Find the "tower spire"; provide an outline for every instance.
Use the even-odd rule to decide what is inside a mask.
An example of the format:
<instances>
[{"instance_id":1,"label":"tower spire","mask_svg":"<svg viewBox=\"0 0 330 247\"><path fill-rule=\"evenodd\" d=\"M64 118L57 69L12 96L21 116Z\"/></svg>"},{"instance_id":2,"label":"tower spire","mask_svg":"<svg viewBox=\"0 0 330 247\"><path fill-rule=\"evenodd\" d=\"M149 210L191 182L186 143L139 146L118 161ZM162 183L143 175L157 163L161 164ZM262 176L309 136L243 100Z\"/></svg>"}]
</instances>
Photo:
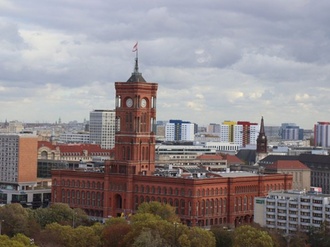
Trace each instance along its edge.
<instances>
[{"instance_id":1,"label":"tower spire","mask_svg":"<svg viewBox=\"0 0 330 247\"><path fill-rule=\"evenodd\" d=\"M257 138L257 153L267 153L267 138L265 133L264 122L263 115L261 119L260 130L259 134Z\"/></svg>"},{"instance_id":2,"label":"tower spire","mask_svg":"<svg viewBox=\"0 0 330 247\"><path fill-rule=\"evenodd\" d=\"M264 120L262 115L261 121L260 132L260 133L265 134L264 124Z\"/></svg>"},{"instance_id":3,"label":"tower spire","mask_svg":"<svg viewBox=\"0 0 330 247\"><path fill-rule=\"evenodd\" d=\"M142 73L139 72L138 61L138 43L137 41L132 50L132 52L136 52L135 63L134 70L131 76L128 80L127 82L146 82L144 78L142 77Z\"/></svg>"}]
</instances>

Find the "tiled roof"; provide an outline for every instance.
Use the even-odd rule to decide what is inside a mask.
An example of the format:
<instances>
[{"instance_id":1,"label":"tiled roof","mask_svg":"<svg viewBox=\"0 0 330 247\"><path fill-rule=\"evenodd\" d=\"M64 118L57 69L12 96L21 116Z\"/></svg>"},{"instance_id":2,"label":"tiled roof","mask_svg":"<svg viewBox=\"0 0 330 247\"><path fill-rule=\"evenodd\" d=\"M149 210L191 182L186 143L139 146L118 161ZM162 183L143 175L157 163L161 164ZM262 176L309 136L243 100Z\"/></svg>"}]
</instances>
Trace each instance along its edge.
<instances>
[{"instance_id":1,"label":"tiled roof","mask_svg":"<svg viewBox=\"0 0 330 247\"><path fill-rule=\"evenodd\" d=\"M300 154L299 156L299 160L304 163L315 163L330 164L330 157L329 155L325 155L307 154Z\"/></svg>"},{"instance_id":2,"label":"tiled roof","mask_svg":"<svg viewBox=\"0 0 330 247\"><path fill-rule=\"evenodd\" d=\"M109 154L113 152L113 149L103 149L99 146L101 145L93 144L57 144L55 145L50 142L43 141L39 141L38 144L38 149L44 146L50 148L51 150L55 150L58 147L60 151L62 154L69 153L81 153L85 150L86 150L90 153L107 153Z\"/></svg>"},{"instance_id":3,"label":"tiled roof","mask_svg":"<svg viewBox=\"0 0 330 247\"><path fill-rule=\"evenodd\" d=\"M310 163L319 164L323 164L330 165L330 156L328 155L305 154L300 154L299 156L287 155L269 155L263 159L259 161L260 164L264 166L265 165L271 164L279 160L298 160L303 163L306 164L312 164Z\"/></svg>"},{"instance_id":4,"label":"tiled roof","mask_svg":"<svg viewBox=\"0 0 330 247\"><path fill-rule=\"evenodd\" d=\"M239 150L236 156L240 159L244 161L249 164L254 163L256 159L256 150L255 150L241 149L243 150Z\"/></svg>"},{"instance_id":5,"label":"tiled roof","mask_svg":"<svg viewBox=\"0 0 330 247\"><path fill-rule=\"evenodd\" d=\"M223 156L219 155L218 155L203 154L198 156L197 155L196 159L203 160L224 160Z\"/></svg>"},{"instance_id":6,"label":"tiled roof","mask_svg":"<svg viewBox=\"0 0 330 247\"><path fill-rule=\"evenodd\" d=\"M309 168L305 165L299 161L297 160L278 160L272 164L265 166L265 169L268 170L286 170L284 169L293 170L310 170L310 168Z\"/></svg>"},{"instance_id":7,"label":"tiled roof","mask_svg":"<svg viewBox=\"0 0 330 247\"><path fill-rule=\"evenodd\" d=\"M298 157L299 156L281 155L269 155L267 156L258 162L261 164L270 164L275 162L279 160L299 160Z\"/></svg>"},{"instance_id":8,"label":"tiled roof","mask_svg":"<svg viewBox=\"0 0 330 247\"><path fill-rule=\"evenodd\" d=\"M244 164L244 161L243 161L237 157L238 156L228 154L224 154L223 156L225 160L226 159L228 164Z\"/></svg>"}]
</instances>

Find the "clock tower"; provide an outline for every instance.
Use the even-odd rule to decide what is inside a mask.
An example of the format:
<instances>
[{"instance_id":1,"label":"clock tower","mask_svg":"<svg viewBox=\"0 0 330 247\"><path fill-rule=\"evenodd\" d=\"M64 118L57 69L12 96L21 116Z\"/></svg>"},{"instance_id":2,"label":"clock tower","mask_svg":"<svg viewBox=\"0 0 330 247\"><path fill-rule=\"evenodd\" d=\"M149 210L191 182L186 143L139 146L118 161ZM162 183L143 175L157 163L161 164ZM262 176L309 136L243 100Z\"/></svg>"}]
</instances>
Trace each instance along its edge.
<instances>
[{"instance_id":1,"label":"clock tower","mask_svg":"<svg viewBox=\"0 0 330 247\"><path fill-rule=\"evenodd\" d=\"M112 163L110 171L122 174L132 175L136 174L149 175L153 173L155 168L155 135L156 113L156 100L158 84L146 82L142 75L138 70L138 59L136 56L134 70L130 78L125 82L115 82L116 98L116 111L117 131L115 137L115 159Z\"/></svg>"}]
</instances>

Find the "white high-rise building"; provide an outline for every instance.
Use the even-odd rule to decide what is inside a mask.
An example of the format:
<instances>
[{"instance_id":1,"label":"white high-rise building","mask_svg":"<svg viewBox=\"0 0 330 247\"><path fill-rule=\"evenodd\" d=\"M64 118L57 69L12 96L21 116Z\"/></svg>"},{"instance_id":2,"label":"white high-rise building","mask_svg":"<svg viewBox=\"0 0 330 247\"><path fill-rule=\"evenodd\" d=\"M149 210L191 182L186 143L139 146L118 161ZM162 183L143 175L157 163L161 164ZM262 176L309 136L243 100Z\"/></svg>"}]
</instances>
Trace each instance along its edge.
<instances>
[{"instance_id":1,"label":"white high-rise building","mask_svg":"<svg viewBox=\"0 0 330 247\"><path fill-rule=\"evenodd\" d=\"M194 141L194 127L195 127L193 123L183 123L181 127L181 140L184 141Z\"/></svg>"},{"instance_id":2,"label":"white high-rise building","mask_svg":"<svg viewBox=\"0 0 330 247\"><path fill-rule=\"evenodd\" d=\"M110 149L114 148L115 144L116 121L115 112L114 110L95 110L91 112L90 113L90 142L93 143L98 144L104 149Z\"/></svg>"},{"instance_id":3,"label":"white high-rise building","mask_svg":"<svg viewBox=\"0 0 330 247\"><path fill-rule=\"evenodd\" d=\"M234 142L234 127L236 124L236 122L234 121L225 120L220 126L220 140L223 142Z\"/></svg>"},{"instance_id":4,"label":"white high-rise building","mask_svg":"<svg viewBox=\"0 0 330 247\"><path fill-rule=\"evenodd\" d=\"M166 122L165 131L165 137L166 141L194 141L195 129L195 125L192 123L180 120L170 120L167 124Z\"/></svg>"},{"instance_id":5,"label":"white high-rise building","mask_svg":"<svg viewBox=\"0 0 330 247\"><path fill-rule=\"evenodd\" d=\"M257 144L257 140L259 133L260 129L260 125L250 125L250 142L249 144L255 145Z\"/></svg>"}]
</instances>

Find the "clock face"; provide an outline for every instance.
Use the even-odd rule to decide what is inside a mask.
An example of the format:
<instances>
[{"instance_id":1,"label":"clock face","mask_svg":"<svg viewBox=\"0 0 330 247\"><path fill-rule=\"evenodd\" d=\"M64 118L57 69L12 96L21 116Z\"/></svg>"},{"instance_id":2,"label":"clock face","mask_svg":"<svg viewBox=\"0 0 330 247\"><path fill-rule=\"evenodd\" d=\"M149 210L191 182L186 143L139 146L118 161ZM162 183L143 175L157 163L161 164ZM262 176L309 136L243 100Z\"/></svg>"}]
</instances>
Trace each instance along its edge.
<instances>
[{"instance_id":1,"label":"clock face","mask_svg":"<svg viewBox=\"0 0 330 247\"><path fill-rule=\"evenodd\" d=\"M126 106L128 107L132 107L133 105L133 100L130 98L129 97L126 101Z\"/></svg>"},{"instance_id":2,"label":"clock face","mask_svg":"<svg viewBox=\"0 0 330 247\"><path fill-rule=\"evenodd\" d=\"M146 99L142 99L141 102L141 107L145 108L147 104L147 103Z\"/></svg>"}]
</instances>

